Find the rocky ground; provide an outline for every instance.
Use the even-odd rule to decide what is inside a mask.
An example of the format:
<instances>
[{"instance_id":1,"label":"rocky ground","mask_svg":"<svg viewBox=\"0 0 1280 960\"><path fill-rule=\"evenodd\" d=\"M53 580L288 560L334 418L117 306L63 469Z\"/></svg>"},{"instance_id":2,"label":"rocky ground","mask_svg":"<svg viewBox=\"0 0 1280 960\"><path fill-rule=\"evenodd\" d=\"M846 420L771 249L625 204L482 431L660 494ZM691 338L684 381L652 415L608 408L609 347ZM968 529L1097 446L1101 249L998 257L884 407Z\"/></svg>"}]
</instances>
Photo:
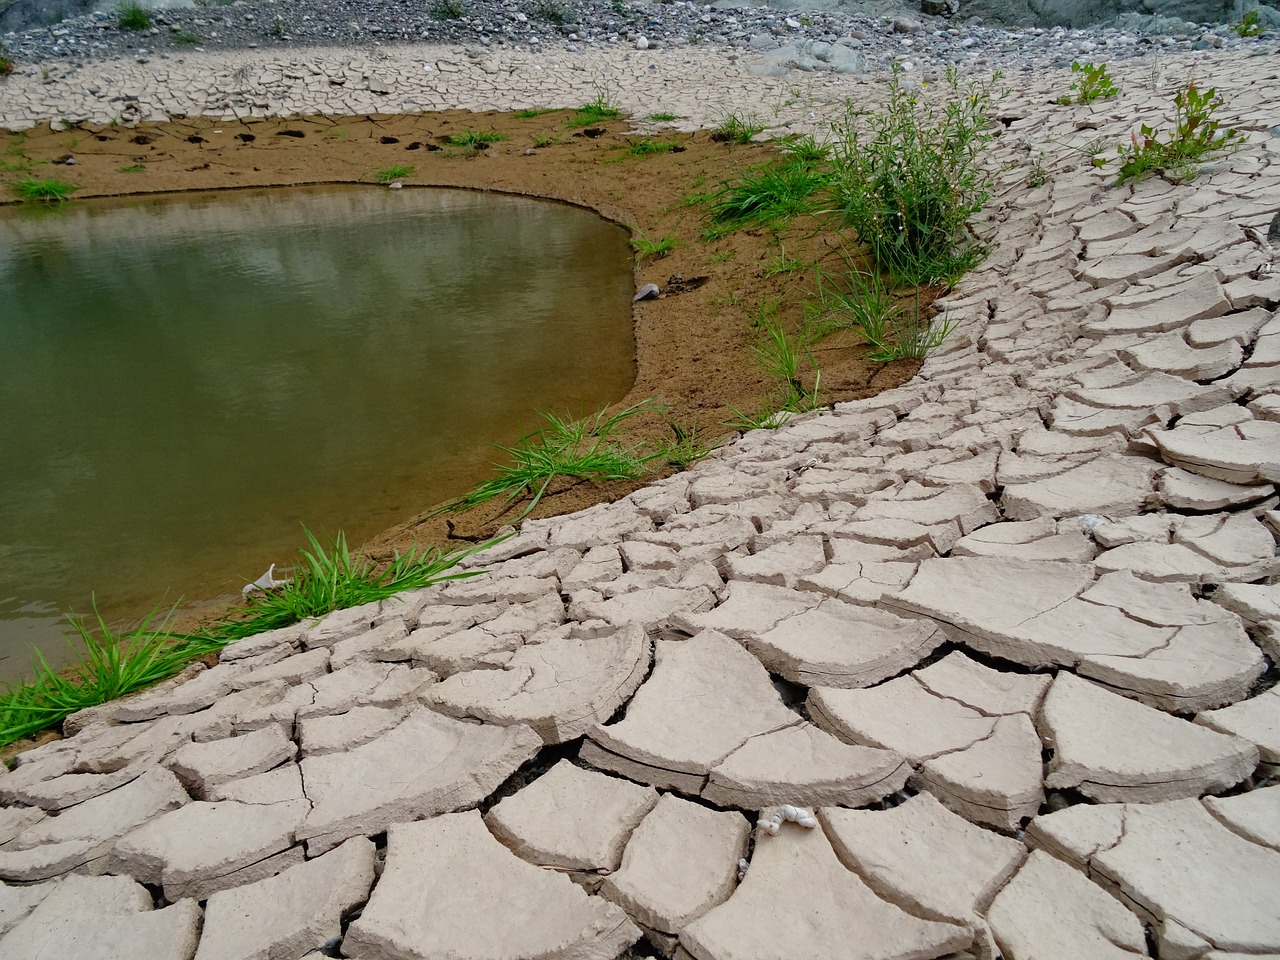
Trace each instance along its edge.
<instances>
[{"instance_id":1,"label":"rocky ground","mask_svg":"<svg viewBox=\"0 0 1280 960\"><path fill-rule=\"evenodd\" d=\"M1012 30L983 25L981 18L952 19L922 15L916 6L898 3L865 4L858 12L723 8L691 2L654 3L625 0L447 0L420 4L342 0L271 0L155 11L153 27L143 31L121 30L114 12L71 18L51 27L6 34L0 39L22 68L43 71L46 60L125 57L140 60L179 58L192 50L280 49L319 45L340 45L370 52L388 44L412 42L471 45L488 48L576 53L615 46L645 49L700 47L767 54L774 67L875 74L893 62L911 66L999 64L1006 69L1035 69L1050 65L1067 66L1075 56L1110 62L1163 51L1250 48L1227 24L1195 24L1174 18L1129 14L1104 27L1070 30L1061 27Z\"/></svg>"},{"instance_id":2,"label":"rocky ground","mask_svg":"<svg viewBox=\"0 0 1280 960\"><path fill-rule=\"evenodd\" d=\"M1280 136L1277 58L1226 53L1119 65L1123 99L1087 107L1057 107L1063 73L1019 74L1000 110L1001 132L988 156L1000 177L989 220L999 247L942 304L957 329L910 384L745 438L686 473L580 514L526 523L519 535L476 559L489 573L240 642L211 670L72 718L65 738L29 752L0 779L0 955L19 957L238 958L301 955L313 947L351 958L505 957L862 958L1213 960L1280 955L1280 695L1274 687L1279 644L1280 273L1273 272ZM663 103L700 124L715 107L767 104L796 81L751 72L760 59L604 51L580 64L409 48L362 62L340 51L289 54L279 103L340 111L428 96L494 108L580 93L611 75L630 105ZM1094 143L1119 144L1139 122L1168 124L1169 91L1193 75L1225 97L1221 119L1247 132L1248 144L1184 184L1156 177L1121 188L1090 162ZM3 122L19 124L107 107L115 84L137 81L136 111L235 112L196 80L193 61L155 81L154 64L88 64L73 86L17 77ZM318 67L345 61L350 82L333 85ZM246 68L270 70L276 54L254 53ZM836 109L818 97L797 110Z\"/></svg>"}]
</instances>

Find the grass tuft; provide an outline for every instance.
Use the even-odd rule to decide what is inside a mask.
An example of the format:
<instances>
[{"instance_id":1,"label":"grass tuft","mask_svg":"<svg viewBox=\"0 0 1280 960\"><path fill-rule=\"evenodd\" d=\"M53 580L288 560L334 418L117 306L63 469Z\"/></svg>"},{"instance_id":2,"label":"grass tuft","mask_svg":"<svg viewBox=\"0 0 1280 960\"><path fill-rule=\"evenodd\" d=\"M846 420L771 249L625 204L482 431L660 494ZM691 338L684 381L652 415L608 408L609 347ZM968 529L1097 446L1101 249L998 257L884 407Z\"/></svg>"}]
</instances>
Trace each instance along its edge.
<instances>
[{"instance_id":1,"label":"grass tuft","mask_svg":"<svg viewBox=\"0 0 1280 960\"><path fill-rule=\"evenodd\" d=\"M525 108L515 112L516 119L533 119L543 115L555 112L555 110L548 108Z\"/></svg>"},{"instance_id":2,"label":"grass tuft","mask_svg":"<svg viewBox=\"0 0 1280 960\"><path fill-rule=\"evenodd\" d=\"M727 114L719 126L712 131L711 136L712 141L742 144L749 143L757 135L767 129L765 124L755 113L742 113L732 112Z\"/></svg>"},{"instance_id":3,"label":"grass tuft","mask_svg":"<svg viewBox=\"0 0 1280 960\"><path fill-rule=\"evenodd\" d=\"M799 161L786 161L755 169L736 183L724 186L714 197L710 206L712 226L709 235L714 237L745 226L771 227L813 211L815 196L829 185L830 177L826 172Z\"/></svg>"},{"instance_id":4,"label":"grass tuft","mask_svg":"<svg viewBox=\"0 0 1280 960\"><path fill-rule=\"evenodd\" d=\"M638 140L629 146L626 151L628 156L645 157L671 152L679 152L680 148L678 143L667 141L655 141L647 137Z\"/></svg>"},{"instance_id":5,"label":"grass tuft","mask_svg":"<svg viewBox=\"0 0 1280 960\"><path fill-rule=\"evenodd\" d=\"M521 518L532 512L554 480L562 478L595 482L637 479L651 472L651 464L665 456L665 448L647 443L625 443L619 434L625 423L653 406L650 401L643 401L609 415L603 410L575 421L546 411L542 415L547 424L512 447L497 447L509 456L510 463L497 466L497 476L442 506L436 512L457 512L478 506L503 497L510 504L525 496L531 497Z\"/></svg>"},{"instance_id":6,"label":"grass tuft","mask_svg":"<svg viewBox=\"0 0 1280 960\"><path fill-rule=\"evenodd\" d=\"M65 671L55 671L38 651L34 679L27 683L8 687L0 695L0 746L58 724L78 710L104 703L174 676L193 659L221 649L225 642L216 638L178 635L168 631L173 609L153 628L158 609L151 612L136 629L125 633L114 633L95 609L96 628L80 617L70 621L82 648L75 666Z\"/></svg>"},{"instance_id":7,"label":"grass tuft","mask_svg":"<svg viewBox=\"0 0 1280 960\"><path fill-rule=\"evenodd\" d=\"M67 201L78 187L72 184L60 180L49 178L42 179L28 176L13 185L12 189L19 198L25 202L46 203L59 203Z\"/></svg>"},{"instance_id":8,"label":"grass tuft","mask_svg":"<svg viewBox=\"0 0 1280 960\"><path fill-rule=\"evenodd\" d=\"M236 617L219 623L211 633L224 642L287 626L312 617L390 597L402 591L422 588L440 582L471 577L484 572L480 570L454 571L460 561L490 545L492 541L468 549L446 553L433 548L419 552L416 548L403 555L397 552L388 566L377 574L374 561L351 554L344 533L339 532L330 547L323 546L312 532L303 527L309 546L300 550L300 563L293 569L291 578L280 588L249 594L247 608Z\"/></svg>"},{"instance_id":9,"label":"grass tuft","mask_svg":"<svg viewBox=\"0 0 1280 960\"><path fill-rule=\"evenodd\" d=\"M659 239L650 238L641 231L637 230L635 235L629 241L634 252L642 259L661 259L670 254L677 247L677 241L674 235L668 234Z\"/></svg>"},{"instance_id":10,"label":"grass tuft","mask_svg":"<svg viewBox=\"0 0 1280 960\"><path fill-rule=\"evenodd\" d=\"M486 149L490 144L507 140L507 135L490 131L468 130L444 138L446 143L450 145L476 150Z\"/></svg>"},{"instance_id":11,"label":"grass tuft","mask_svg":"<svg viewBox=\"0 0 1280 960\"><path fill-rule=\"evenodd\" d=\"M149 30L152 26L152 21L149 12L138 3L133 0L126 0L117 6L117 24L119 29L129 31L142 31Z\"/></svg>"},{"instance_id":12,"label":"grass tuft","mask_svg":"<svg viewBox=\"0 0 1280 960\"><path fill-rule=\"evenodd\" d=\"M597 87L597 94L595 99L578 108L566 122L567 127L574 128L591 126L602 122L617 119L623 115L619 106L611 100L607 89Z\"/></svg>"},{"instance_id":13,"label":"grass tuft","mask_svg":"<svg viewBox=\"0 0 1280 960\"><path fill-rule=\"evenodd\" d=\"M414 173L415 167L408 165L394 165L376 172L376 178L377 182L385 184L404 178L411 177Z\"/></svg>"}]
</instances>

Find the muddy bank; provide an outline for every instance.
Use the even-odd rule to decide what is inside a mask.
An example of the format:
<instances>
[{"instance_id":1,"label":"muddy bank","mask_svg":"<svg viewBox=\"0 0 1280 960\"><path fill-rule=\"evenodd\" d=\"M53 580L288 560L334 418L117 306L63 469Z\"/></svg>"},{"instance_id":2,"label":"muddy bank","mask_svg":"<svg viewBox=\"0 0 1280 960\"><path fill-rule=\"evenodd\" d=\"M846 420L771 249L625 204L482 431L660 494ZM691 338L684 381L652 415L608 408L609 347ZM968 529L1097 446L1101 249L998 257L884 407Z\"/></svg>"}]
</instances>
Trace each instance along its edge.
<instances>
[{"instance_id":1,"label":"muddy bank","mask_svg":"<svg viewBox=\"0 0 1280 960\"><path fill-rule=\"evenodd\" d=\"M586 206L650 239L674 238L675 247L666 257L642 259L635 265L635 284L656 283L665 293L635 306L636 380L623 405L653 398L659 405L635 423L635 436L669 439L674 425L710 444L731 435L737 410L754 410L772 386L753 359L753 317L773 303L786 324L797 325L813 284L812 262L839 265L838 239L819 230L816 221L798 222L780 232L757 230L706 240L707 205L691 202L773 156L773 146L716 143L709 132L679 133L666 124L616 120L585 128L568 127L565 110L523 117L514 113L437 113L228 122L207 119L132 127L84 125L56 133L45 125L22 134L0 134L0 147L11 166L76 183L76 198L336 182L366 183L374 190L379 172L395 166L412 167L403 188L438 186L515 193ZM435 504L414 498L411 490L395 494L404 520L367 541L370 554L381 559L413 546L465 544L490 533L520 512L492 509L422 520ZM911 376L913 366L870 364L854 336L843 332L814 345L812 354L821 372L821 399L827 403L867 396ZM533 515L566 513L628 492L637 483L578 484L551 489ZM185 595L194 622L222 614L238 594L241 571L227 571L222 587L199 597L180 581L171 584L171 595ZM98 598L115 617L137 616L152 608L156 596ZM451 146L449 138L475 129L505 137L480 151ZM351 504L351 516L327 518L332 527L360 528L361 504ZM629 148L645 137L670 149L640 155ZM0 173L3 192L24 173L18 168ZM458 494L483 477L458 478Z\"/></svg>"}]
</instances>

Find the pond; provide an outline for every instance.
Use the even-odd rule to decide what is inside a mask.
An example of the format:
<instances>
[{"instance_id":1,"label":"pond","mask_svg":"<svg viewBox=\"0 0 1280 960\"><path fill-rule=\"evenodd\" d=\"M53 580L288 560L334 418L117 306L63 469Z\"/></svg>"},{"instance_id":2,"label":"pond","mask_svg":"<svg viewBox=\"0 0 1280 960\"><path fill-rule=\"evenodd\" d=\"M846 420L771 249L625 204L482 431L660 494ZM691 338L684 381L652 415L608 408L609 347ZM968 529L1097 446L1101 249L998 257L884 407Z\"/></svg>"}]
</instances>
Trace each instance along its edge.
<instances>
[{"instance_id":1,"label":"pond","mask_svg":"<svg viewBox=\"0 0 1280 960\"><path fill-rule=\"evenodd\" d=\"M624 397L634 379L630 254L625 230L583 209L515 197L447 190L319 187L76 203L47 212L0 207L0 658L0 680L20 678L30 665L32 645L56 661L64 655L67 612L89 613L93 597L106 617L135 617L158 604L234 593L274 562L291 562L303 540L302 524L328 535L344 529L353 545L471 486L500 455L490 443L510 443L537 425L541 408L579 414Z\"/></svg>"}]
</instances>

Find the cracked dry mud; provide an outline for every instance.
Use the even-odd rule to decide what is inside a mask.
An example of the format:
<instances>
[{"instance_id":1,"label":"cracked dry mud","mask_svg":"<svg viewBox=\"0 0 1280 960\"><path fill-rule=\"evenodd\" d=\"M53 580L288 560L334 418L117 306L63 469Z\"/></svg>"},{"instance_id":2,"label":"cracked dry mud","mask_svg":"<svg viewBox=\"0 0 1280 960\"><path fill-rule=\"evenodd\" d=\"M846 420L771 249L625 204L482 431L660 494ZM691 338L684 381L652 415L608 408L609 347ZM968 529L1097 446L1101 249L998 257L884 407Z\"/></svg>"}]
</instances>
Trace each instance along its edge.
<instances>
[{"instance_id":1,"label":"cracked dry mud","mask_svg":"<svg viewBox=\"0 0 1280 960\"><path fill-rule=\"evenodd\" d=\"M742 439L686 473L579 515L527 522L518 536L475 558L488 576L397 597L232 645L217 667L72 719L66 738L27 752L0 780L0 956L225 960L295 957L334 938L346 958L609 958L626 954L697 958L1224 960L1280 954L1280 695L1272 688L1279 641L1280 284L1264 234L1280 199L1275 120L1280 93L1275 60L1210 57L1194 65L1250 140L1187 184L1151 179L1118 189L1071 150L1055 151L1043 186L1026 186L1026 144L1119 140L1168 101L1148 88L1150 65L1119 69L1124 98L1092 108L1049 105L1068 83L1060 72L1014 77L990 160L1001 173L990 211L999 246L943 303L957 329L906 386ZM590 77L465 64L450 72L450 105L521 106L544 81L576 100ZM630 57L616 57L626 107L657 100L706 121L706 59L666 59L661 77ZM359 81L278 109L373 110ZM776 83L719 63L720 95L748 104ZM816 826L752 829L762 810L784 803L816 807ZM43 120L68 108L33 95L6 122ZM418 52L382 61L381 78L409 77ZM198 114L200 86L193 80L175 104ZM1182 82L1194 64L1174 58L1161 68Z\"/></svg>"}]
</instances>

